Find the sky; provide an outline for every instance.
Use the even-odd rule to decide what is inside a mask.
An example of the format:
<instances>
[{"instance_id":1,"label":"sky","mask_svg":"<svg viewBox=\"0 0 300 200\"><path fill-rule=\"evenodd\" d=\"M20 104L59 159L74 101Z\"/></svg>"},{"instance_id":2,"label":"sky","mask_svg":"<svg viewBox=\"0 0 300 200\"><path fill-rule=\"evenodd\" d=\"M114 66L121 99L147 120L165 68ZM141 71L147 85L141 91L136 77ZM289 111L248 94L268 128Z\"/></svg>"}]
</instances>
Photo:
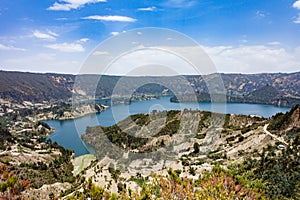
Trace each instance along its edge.
<instances>
[{"instance_id":1,"label":"sky","mask_svg":"<svg viewBox=\"0 0 300 200\"><path fill-rule=\"evenodd\" d=\"M219 72L230 73L294 72L300 71L300 0L166 0L36 0L0 0L0 70L39 72L49 72L77 74L86 60L93 52L97 46L112 37L116 37L133 29L148 27L164 28L180 32L198 43L212 60ZM111 74L118 74L117 71L111 70Z\"/></svg>"}]
</instances>

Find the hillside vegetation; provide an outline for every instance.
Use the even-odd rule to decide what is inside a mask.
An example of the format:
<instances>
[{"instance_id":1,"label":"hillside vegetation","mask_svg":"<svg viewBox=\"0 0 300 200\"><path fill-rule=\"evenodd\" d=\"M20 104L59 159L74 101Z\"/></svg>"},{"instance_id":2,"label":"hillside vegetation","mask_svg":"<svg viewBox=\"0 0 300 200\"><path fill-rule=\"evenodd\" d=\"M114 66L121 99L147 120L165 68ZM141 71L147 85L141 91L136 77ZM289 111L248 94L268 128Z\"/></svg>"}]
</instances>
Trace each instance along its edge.
<instances>
[{"instance_id":1,"label":"hillside vegetation","mask_svg":"<svg viewBox=\"0 0 300 200\"><path fill-rule=\"evenodd\" d=\"M125 77L115 76L83 75L49 74L51 73L42 74L34 73L14 72L0 71L0 98L19 102L27 101L36 102L64 100L70 98L74 95L81 98L98 98L111 97L113 93L117 96L126 96L134 94L141 95L171 95L175 92L185 92L190 87L198 96L198 100L203 101L210 100L210 96L207 85L209 81L213 80L218 76L215 74L200 76L201 75L168 77ZM220 74L221 80L222 78L228 102L243 102L264 103L285 106L290 106L299 103L300 93L300 72L295 73L251 74ZM135 87L134 91L128 90ZM117 86L118 90L114 90Z\"/></svg>"},{"instance_id":2,"label":"hillside vegetation","mask_svg":"<svg viewBox=\"0 0 300 200\"><path fill-rule=\"evenodd\" d=\"M89 178L86 183L84 192L75 193L72 198L77 199L91 197L102 199L110 198L123 199L181 199L185 198L192 199L299 199L300 195L300 123L300 106L297 105L288 112L275 115L270 119L240 115L224 115L200 111L172 111L148 114L142 114L134 115L111 127L91 127L83 137L85 141L95 147L98 160L102 160L94 168L94 173L91 171L87 172ZM105 170L112 175L112 182L100 181L103 174L107 174ZM264 124L270 124L270 130L276 136L270 137L263 129ZM197 125L194 134L190 134L188 130L193 129L191 125L196 121ZM156 132L146 137L143 132L147 129ZM288 145L282 143L275 138L281 137ZM225 120L222 126L218 126L221 119ZM133 183L137 184L138 190L132 188ZM109 145L109 149L103 142L104 138ZM112 195L109 191L113 191L117 193ZM159 123L163 118L165 123ZM123 130L122 127L130 127ZM108 160L110 164L105 164Z\"/></svg>"},{"instance_id":3,"label":"hillside vegetation","mask_svg":"<svg viewBox=\"0 0 300 200\"><path fill-rule=\"evenodd\" d=\"M192 199L299 199L300 163L300 106L296 105L288 113L280 113L269 119L253 116L221 114L204 111L175 111L153 112L149 114L137 114L129 117L115 125L108 127L89 127L86 134L82 136L86 143L94 147L97 160L90 156L88 164L78 162L75 169L71 162L72 152L50 142L46 142L44 138L50 131L48 125L42 122L36 122L31 131L11 132L5 127L5 121L1 121L1 129L0 186L0 196L5 198L42 199L124 199L180 199L184 197ZM265 124L269 124L268 130L274 135L270 136L264 129Z\"/></svg>"}]
</instances>

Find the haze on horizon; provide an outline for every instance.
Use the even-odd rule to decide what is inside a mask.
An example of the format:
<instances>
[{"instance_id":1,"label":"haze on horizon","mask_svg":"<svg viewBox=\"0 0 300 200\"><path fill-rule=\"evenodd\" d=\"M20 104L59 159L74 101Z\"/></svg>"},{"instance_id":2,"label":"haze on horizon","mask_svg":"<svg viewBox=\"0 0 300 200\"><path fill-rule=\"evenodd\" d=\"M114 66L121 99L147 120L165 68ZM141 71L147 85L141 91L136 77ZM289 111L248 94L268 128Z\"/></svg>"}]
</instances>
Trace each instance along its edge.
<instances>
[{"instance_id":1,"label":"haze on horizon","mask_svg":"<svg viewBox=\"0 0 300 200\"><path fill-rule=\"evenodd\" d=\"M300 0L248 1L244 0L240 1L186 0L133 1L129 3L115 0L47 0L43 1L25 0L2 0L0 4L0 70L16 71L47 72L78 74L83 63L93 53L97 46L110 38L133 29L148 27L166 28L177 31L196 41L212 60L216 67L218 72L231 73L293 72L300 71ZM111 70L108 74L120 75L120 68L126 66L119 65L115 71ZM137 63L139 56L130 58ZM184 50L189 51L189 47L180 47ZM166 38L167 41L173 38Z\"/></svg>"}]
</instances>

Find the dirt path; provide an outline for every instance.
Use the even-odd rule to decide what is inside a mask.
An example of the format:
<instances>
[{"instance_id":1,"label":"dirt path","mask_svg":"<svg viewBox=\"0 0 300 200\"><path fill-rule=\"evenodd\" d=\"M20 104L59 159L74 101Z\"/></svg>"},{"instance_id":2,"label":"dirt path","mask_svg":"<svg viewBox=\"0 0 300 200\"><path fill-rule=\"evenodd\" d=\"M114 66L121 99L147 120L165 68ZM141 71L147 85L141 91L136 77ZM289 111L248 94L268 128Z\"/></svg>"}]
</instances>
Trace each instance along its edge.
<instances>
[{"instance_id":1,"label":"dirt path","mask_svg":"<svg viewBox=\"0 0 300 200\"><path fill-rule=\"evenodd\" d=\"M264 128L264 132L268 135L275 139L276 140L277 140L282 143L286 145L287 145L289 144L282 139L271 133L267 130L267 128L269 125L270 124L265 124Z\"/></svg>"}]
</instances>

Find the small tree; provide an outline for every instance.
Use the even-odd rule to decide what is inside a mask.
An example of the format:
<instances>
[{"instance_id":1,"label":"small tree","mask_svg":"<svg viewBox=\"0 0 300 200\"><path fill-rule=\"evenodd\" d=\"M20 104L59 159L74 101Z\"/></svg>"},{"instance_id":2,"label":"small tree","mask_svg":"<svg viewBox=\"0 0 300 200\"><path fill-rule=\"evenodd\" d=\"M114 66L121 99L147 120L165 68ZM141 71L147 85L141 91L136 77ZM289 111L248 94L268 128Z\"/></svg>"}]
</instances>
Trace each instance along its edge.
<instances>
[{"instance_id":1,"label":"small tree","mask_svg":"<svg viewBox=\"0 0 300 200\"><path fill-rule=\"evenodd\" d=\"M198 154L200 151L200 145L196 142L195 144L194 142L193 149L194 147L194 152L192 153Z\"/></svg>"}]
</instances>

